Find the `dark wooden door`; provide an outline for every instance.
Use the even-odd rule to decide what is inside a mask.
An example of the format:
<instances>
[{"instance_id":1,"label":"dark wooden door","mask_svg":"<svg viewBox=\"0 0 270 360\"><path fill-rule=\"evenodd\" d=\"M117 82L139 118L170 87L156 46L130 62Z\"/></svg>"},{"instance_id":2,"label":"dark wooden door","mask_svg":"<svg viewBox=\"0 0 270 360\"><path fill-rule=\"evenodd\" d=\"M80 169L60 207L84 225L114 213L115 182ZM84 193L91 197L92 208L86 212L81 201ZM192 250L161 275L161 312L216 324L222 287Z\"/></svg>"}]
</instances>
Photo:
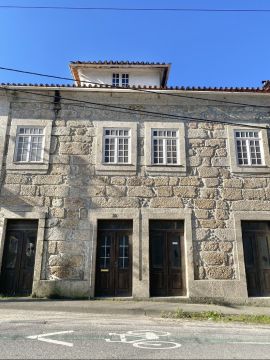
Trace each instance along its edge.
<instances>
[{"instance_id":1,"label":"dark wooden door","mask_svg":"<svg viewBox=\"0 0 270 360\"><path fill-rule=\"evenodd\" d=\"M270 230L268 222L245 222L243 226L243 241L245 264L247 282L248 294L250 296L270 296Z\"/></svg>"},{"instance_id":2,"label":"dark wooden door","mask_svg":"<svg viewBox=\"0 0 270 360\"><path fill-rule=\"evenodd\" d=\"M3 256L0 283L0 292L9 295L27 295L31 294L32 290L35 256L38 222L36 221L28 221L16 220L8 222L7 226Z\"/></svg>"},{"instance_id":3,"label":"dark wooden door","mask_svg":"<svg viewBox=\"0 0 270 360\"><path fill-rule=\"evenodd\" d=\"M113 230L99 230L98 234L97 245L96 277L96 296L131 296L132 292L132 236L130 230Z\"/></svg>"},{"instance_id":4,"label":"dark wooden door","mask_svg":"<svg viewBox=\"0 0 270 360\"><path fill-rule=\"evenodd\" d=\"M152 221L150 224L150 296L177 296L185 294L185 289L183 269L183 224L179 221Z\"/></svg>"}]
</instances>

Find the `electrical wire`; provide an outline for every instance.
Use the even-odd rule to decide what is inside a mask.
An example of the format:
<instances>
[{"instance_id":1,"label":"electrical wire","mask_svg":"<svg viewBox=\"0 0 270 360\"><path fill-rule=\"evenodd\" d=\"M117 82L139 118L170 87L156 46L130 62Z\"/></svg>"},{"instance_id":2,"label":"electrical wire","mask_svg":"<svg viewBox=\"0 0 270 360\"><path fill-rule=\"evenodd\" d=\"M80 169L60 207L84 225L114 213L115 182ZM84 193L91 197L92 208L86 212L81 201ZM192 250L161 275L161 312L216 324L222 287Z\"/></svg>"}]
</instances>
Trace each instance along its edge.
<instances>
[{"instance_id":1,"label":"electrical wire","mask_svg":"<svg viewBox=\"0 0 270 360\"><path fill-rule=\"evenodd\" d=\"M98 11L127 11L138 12L136 11L142 12L146 11L147 12L160 12L164 11L169 12L228 12L230 13L235 12L240 13L238 12L257 13L266 13L270 12L270 9L221 9L213 8L215 9L207 8L132 8L110 7L80 7L58 6L30 6L8 5L0 5L0 9L24 9L47 10L65 10Z\"/></svg>"},{"instance_id":2,"label":"electrical wire","mask_svg":"<svg viewBox=\"0 0 270 360\"><path fill-rule=\"evenodd\" d=\"M63 102L63 105L69 105L82 107L87 108L102 110L101 106L107 109L106 110L115 112L124 113L141 114L139 115L151 116L157 118L168 118L176 120L182 120L204 122L220 124L239 126L243 126L251 128L264 129L268 129L268 126L264 127L265 126L258 126L247 124L226 121L218 120L214 120L182 115L177 115L165 113L161 113L152 111L137 109L132 109L120 106L94 102L87 101L68 98L60 96L61 100L67 100L68 103ZM0 85L0 89L13 92L18 92L44 97L55 99L55 95L40 94L35 92L18 89L11 89ZM81 104L85 105L78 105L73 102ZM89 103L92 106L88 106Z\"/></svg>"},{"instance_id":3,"label":"electrical wire","mask_svg":"<svg viewBox=\"0 0 270 360\"><path fill-rule=\"evenodd\" d=\"M192 99L205 101L209 101L221 103L231 104L241 106L248 106L258 108L269 108L269 105L260 105L245 103L236 102L223 100L212 99L186 95L178 94L171 94L162 92L154 89L149 90L141 88L125 87L116 87L112 85L107 84L103 84L87 80L83 80L82 82L94 85L97 85L101 87L103 86L114 89L120 89L129 90L137 92L141 92L145 93L156 94L164 96L170 96L175 97ZM41 76L42 77L59 79L64 80L71 81L75 82L73 78L65 77L41 73L22 70L11 68L4 67L0 67L0 70L15 72L37 76Z\"/></svg>"}]
</instances>

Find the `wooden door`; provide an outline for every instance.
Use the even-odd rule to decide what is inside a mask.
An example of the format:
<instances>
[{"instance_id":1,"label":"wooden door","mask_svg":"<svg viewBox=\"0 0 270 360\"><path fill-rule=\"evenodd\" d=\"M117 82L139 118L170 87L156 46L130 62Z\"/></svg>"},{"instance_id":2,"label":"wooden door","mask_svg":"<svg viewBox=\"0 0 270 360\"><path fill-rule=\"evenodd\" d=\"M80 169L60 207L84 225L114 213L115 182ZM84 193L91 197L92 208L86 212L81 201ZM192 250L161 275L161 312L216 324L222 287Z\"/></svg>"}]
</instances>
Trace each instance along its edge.
<instances>
[{"instance_id":1,"label":"wooden door","mask_svg":"<svg viewBox=\"0 0 270 360\"><path fill-rule=\"evenodd\" d=\"M245 222L243 225L243 243L246 273L248 293L249 296L270 296L270 237L269 222Z\"/></svg>"},{"instance_id":2,"label":"wooden door","mask_svg":"<svg viewBox=\"0 0 270 360\"><path fill-rule=\"evenodd\" d=\"M177 296L185 294L185 289L183 267L183 227L181 222L177 221L152 221L150 224L150 296Z\"/></svg>"},{"instance_id":3,"label":"wooden door","mask_svg":"<svg viewBox=\"0 0 270 360\"><path fill-rule=\"evenodd\" d=\"M8 222L5 240L0 281L0 292L9 295L30 295L32 291L32 287L35 258L35 252L37 235L38 221L28 221L16 220Z\"/></svg>"},{"instance_id":4,"label":"wooden door","mask_svg":"<svg viewBox=\"0 0 270 360\"><path fill-rule=\"evenodd\" d=\"M109 229L107 230L101 230L98 232L97 247L96 274L96 290L95 292L97 296L131 296L132 292L132 238L131 231L127 229L117 229L115 230Z\"/></svg>"}]
</instances>

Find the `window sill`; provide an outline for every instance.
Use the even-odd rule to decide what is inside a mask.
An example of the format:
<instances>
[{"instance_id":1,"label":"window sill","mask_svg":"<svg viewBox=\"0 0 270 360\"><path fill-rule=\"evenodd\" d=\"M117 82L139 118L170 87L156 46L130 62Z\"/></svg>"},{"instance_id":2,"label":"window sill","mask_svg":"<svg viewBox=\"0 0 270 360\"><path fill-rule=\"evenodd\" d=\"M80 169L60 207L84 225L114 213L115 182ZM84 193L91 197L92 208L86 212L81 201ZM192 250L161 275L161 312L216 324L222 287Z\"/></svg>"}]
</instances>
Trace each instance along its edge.
<instances>
[{"instance_id":1,"label":"window sill","mask_svg":"<svg viewBox=\"0 0 270 360\"><path fill-rule=\"evenodd\" d=\"M265 165L259 166L261 165L255 165L251 166L251 165L249 166L232 166L232 172L236 174L257 174L269 174L270 172L270 167Z\"/></svg>"},{"instance_id":2,"label":"window sill","mask_svg":"<svg viewBox=\"0 0 270 360\"><path fill-rule=\"evenodd\" d=\"M161 175L167 174L168 175L172 174L177 175L184 175L186 172L186 166L182 165L161 165L157 164L159 165L147 165L146 168L146 173L150 174Z\"/></svg>"},{"instance_id":3,"label":"window sill","mask_svg":"<svg viewBox=\"0 0 270 360\"><path fill-rule=\"evenodd\" d=\"M29 173L29 172L33 173L46 174L48 170L49 166L49 163L40 162L36 163L22 163L14 162L11 164L7 164L6 169L7 172L12 172Z\"/></svg>"},{"instance_id":4,"label":"window sill","mask_svg":"<svg viewBox=\"0 0 270 360\"><path fill-rule=\"evenodd\" d=\"M127 172L128 174L129 175L136 175L136 166L131 164L106 164L107 165L103 164L99 165L96 165L95 170L96 170L96 174L101 175L125 175Z\"/></svg>"}]
</instances>

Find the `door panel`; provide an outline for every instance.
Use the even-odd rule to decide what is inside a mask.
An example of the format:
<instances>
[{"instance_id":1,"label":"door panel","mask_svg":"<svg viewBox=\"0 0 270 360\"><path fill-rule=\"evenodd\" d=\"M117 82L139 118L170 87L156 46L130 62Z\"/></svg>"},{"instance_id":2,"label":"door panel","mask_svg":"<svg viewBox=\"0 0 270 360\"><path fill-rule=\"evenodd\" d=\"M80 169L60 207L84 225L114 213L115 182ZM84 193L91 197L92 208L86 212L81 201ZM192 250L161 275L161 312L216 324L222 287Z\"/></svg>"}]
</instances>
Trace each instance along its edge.
<instances>
[{"instance_id":1,"label":"door panel","mask_svg":"<svg viewBox=\"0 0 270 360\"><path fill-rule=\"evenodd\" d=\"M245 222L242 224L243 230L243 244L245 261L245 265L247 281L248 295L251 296L270 296L270 239L269 222Z\"/></svg>"},{"instance_id":2,"label":"door panel","mask_svg":"<svg viewBox=\"0 0 270 360\"><path fill-rule=\"evenodd\" d=\"M32 290L35 256L35 251L37 235L37 221L19 221L8 222L5 241L2 265L0 285L2 293L10 295L29 295Z\"/></svg>"},{"instance_id":3,"label":"door panel","mask_svg":"<svg viewBox=\"0 0 270 360\"><path fill-rule=\"evenodd\" d=\"M183 253L182 249L183 243L183 227L180 226L181 222L177 221L161 221L159 222L153 221L150 225L150 296L177 296L185 294L185 287L183 281L184 275L182 271L182 259ZM157 230L153 230L153 226L157 228Z\"/></svg>"},{"instance_id":4,"label":"door panel","mask_svg":"<svg viewBox=\"0 0 270 360\"><path fill-rule=\"evenodd\" d=\"M126 230L103 230L98 232L97 247L96 276L96 288L95 292L97 296L130 296L132 291L132 239L131 232ZM109 229L113 229L115 227L108 221L105 222Z\"/></svg>"}]
</instances>

